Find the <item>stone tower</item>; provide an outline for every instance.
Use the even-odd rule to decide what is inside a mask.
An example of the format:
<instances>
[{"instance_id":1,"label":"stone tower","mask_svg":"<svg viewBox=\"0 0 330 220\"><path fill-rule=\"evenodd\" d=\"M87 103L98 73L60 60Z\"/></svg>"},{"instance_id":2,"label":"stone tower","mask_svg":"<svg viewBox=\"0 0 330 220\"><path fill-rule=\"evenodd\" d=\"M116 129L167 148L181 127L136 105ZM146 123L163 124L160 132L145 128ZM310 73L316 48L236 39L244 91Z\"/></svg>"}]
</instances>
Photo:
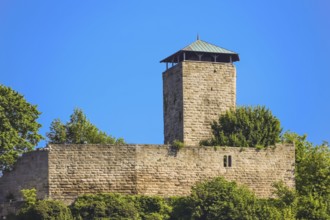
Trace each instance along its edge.
<instances>
[{"instance_id":1,"label":"stone tower","mask_svg":"<svg viewBox=\"0 0 330 220\"><path fill-rule=\"evenodd\" d=\"M217 119L220 114L231 108L235 108L236 102L236 70L233 62L239 61L239 57L237 53L225 49L198 39L196 41L161 61L166 63L166 70L163 74L163 92L164 124L164 140L165 144L171 143L175 140L183 141L188 146L198 146L200 141L211 137L211 122Z\"/></svg>"}]
</instances>

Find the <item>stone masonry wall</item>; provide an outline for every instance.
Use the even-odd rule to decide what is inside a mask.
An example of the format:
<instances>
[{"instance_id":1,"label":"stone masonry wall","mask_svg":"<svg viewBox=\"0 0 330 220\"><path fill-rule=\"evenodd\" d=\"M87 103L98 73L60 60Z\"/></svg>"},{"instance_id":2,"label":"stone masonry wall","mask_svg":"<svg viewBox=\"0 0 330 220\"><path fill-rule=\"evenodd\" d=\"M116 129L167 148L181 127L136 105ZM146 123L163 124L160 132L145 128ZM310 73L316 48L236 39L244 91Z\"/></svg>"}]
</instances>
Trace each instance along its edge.
<instances>
[{"instance_id":1,"label":"stone masonry wall","mask_svg":"<svg viewBox=\"0 0 330 220\"><path fill-rule=\"evenodd\" d=\"M9 198L15 201L22 201L22 196L20 192L21 189L26 189L37 188L37 196L39 199L48 198L48 153L47 149L39 149L39 150L27 153L22 156L14 167L12 171L8 172L4 172L2 177L0 177L0 203L8 202Z\"/></svg>"},{"instance_id":2,"label":"stone masonry wall","mask_svg":"<svg viewBox=\"0 0 330 220\"><path fill-rule=\"evenodd\" d=\"M79 195L86 193L113 192L132 194L136 193L136 146L132 145L121 146L105 145L50 145L49 158L49 195L51 198L68 201L71 201Z\"/></svg>"},{"instance_id":3,"label":"stone masonry wall","mask_svg":"<svg viewBox=\"0 0 330 220\"><path fill-rule=\"evenodd\" d=\"M218 119L219 115L236 106L236 71L235 66L231 63L217 63L193 61L182 62L183 84L183 117L184 143L187 145L198 146L200 141L211 137L211 124L213 121Z\"/></svg>"},{"instance_id":4,"label":"stone masonry wall","mask_svg":"<svg viewBox=\"0 0 330 220\"><path fill-rule=\"evenodd\" d=\"M15 169L0 178L0 195L2 199L10 192L16 194L22 188L36 187L40 195L61 200L70 203L79 195L86 193L113 192L131 194L160 195L164 196L179 195L188 195L193 185L203 180L218 176L223 176L229 180L236 180L240 185L245 185L261 197L271 196L271 183L282 180L290 187L294 187L294 163L295 153L293 145L278 145L274 148L259 150L248 148L221 147L217 148L209 147L186 147L177 152L173 151L168 145L126 145L122 146L104 145L50 145L48 151L38 151L26 154L20 159ZM232 167L224 167L224 155L231 156L232 160Z\"/></svg>"},{"instance_id":5,"label":"stone masonry wall","mask_svg":"<svg viewBox=\"0 0 330 220\"><path fill-rule=\"evenodd\" d=\"M223 147L216 149L212 147L186 147L182 149L176 154L167 148L159 146L137 146L137 164L136 168L137 174L137 192L140 194L169 196L174 195L188 195L192 186L197 182L214 177L222 176L229 180L235 180L240 184L246 186L254 191L259 197L269 197L272 193L272 183L282 180L290 187L295 187L294 174L295 149L293 145L277 145L276 148L271 148L264 150L258 150L250 148ZM224 155L231 156L232 160L232 167L224 167Z\"/></svg>"},{"instance_id":6,"label":"stone masonry wall","mask_svg":"<svg viewBox=\"0 0 330 220\"><path fill-rule=\"evenodd\" d=\"M163 73L163 97L164 119L164 144L171 144L174 140L178 140L183 141L183 102L182 79L182 64L180 63L175 66L169 69Z\"/></svg>"}]
</instances>

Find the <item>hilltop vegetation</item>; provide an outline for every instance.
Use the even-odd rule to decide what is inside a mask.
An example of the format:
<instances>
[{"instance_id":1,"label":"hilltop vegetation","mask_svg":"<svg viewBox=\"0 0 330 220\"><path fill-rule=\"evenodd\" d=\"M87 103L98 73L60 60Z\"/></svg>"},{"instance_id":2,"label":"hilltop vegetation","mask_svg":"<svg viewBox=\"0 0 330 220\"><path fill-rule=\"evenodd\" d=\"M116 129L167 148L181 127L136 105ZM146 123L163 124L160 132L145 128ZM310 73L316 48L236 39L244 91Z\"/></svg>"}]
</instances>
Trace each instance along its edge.
<instances>
[{"instance_id":1,"label":"hilltop vegetation","mask_svg":"<svg viewBox=\"0 0 330 220\"><path fill-rule=\"evenodd\" d=\"M245 147L256 147L261 148L276 144L280 141L280 136L282 129L280 125L280 121L274 116L270 110L263 106L258 106L256 107L239 107L235 109L228 110L225 114L219 116L218 121L214 121L211 126L213 137L209 140L204 140L199 144L207 146L222 146Z\"/></svg>"},{"instance_id":2,"label":"hilltop vegetation","mask_svg":"<svg viewBox=\"0 0 330 220\"><path fill-rule=\"evenodd\" d=\"M22 95L8 87L0 85L0 172L11 169L19 156L25 152L33 150L34 148L43 137L38 132L41 125L36 121L41 113L37 110L37 106L28 103Z\"/></svg>"},{"instance_id":3,"label":"hilltop vegetation","mask_svg":"<svg viewBox=\"0 0 330 220\"><path fill-rule=\"evenodd\" d=\"M29 103L25 100L24 96L10 88L2 85L0 85L0 174L6 170L10 170L16 162L19 156L26 152L34 150L35 147L44 137L38 133L41 126L37 121L41 113L38 111L37 106ZM86 143L95 144L124 144L124 139L120 138L117 139L100 130L88 120L86 116L81 109L75 109L69 120L70 121L63 125L60 119L56 119L51 123L50 130L47 134L49 143L60 144L82 144Z\"/></svg>"},{"instance_id":4,"label":"hilltop vegetation","mask_svg":"<svg viewBox=\"0 0 330 220\"><path fill-rule=\"evenodd\" d=\"M72 114L71 113L70 119L65 125L58 119L53 120L50 127L50 131L45 135L49 138L49 143L56 144L117 144L125 144L124 139L121 138L117 139L111 136L100 130L88 120L86 116L81 109L76 108Z\"/></svg>"}]
</instances>

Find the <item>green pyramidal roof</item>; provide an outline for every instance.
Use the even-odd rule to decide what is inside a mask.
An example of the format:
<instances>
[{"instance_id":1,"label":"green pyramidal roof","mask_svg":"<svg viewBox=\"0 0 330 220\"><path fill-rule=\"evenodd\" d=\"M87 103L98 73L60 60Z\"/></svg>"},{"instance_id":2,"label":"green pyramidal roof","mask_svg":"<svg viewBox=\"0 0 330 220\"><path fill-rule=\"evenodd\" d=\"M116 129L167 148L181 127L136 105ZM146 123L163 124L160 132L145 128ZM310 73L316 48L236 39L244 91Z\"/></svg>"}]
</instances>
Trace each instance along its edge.
<instances>
[{"instance_id":1,"label":"green pyramidal roof","mask_svg":"<svg viewBox=\"0 0 330 220\"><path fill-rule=\"evenodd\" d=\"M212 44L206 42L201 40L198 40L196 41L182 49L182 51L189 51L202 52L215 53L232 54L236 54L235 52L222 48Z\"/></svg>"},{"instance_id":2,"label":"green pyramidal roof","mask_svg":"<svg viewBox=\"0 0 330 220\"><path fill-rule=\"evenodd\" d=\"M215 62L232 62L239 61L239 57L237 53L234 52L209 43L198 39L198 40L187 46L177 52L159 62L176 62L174 63L180 62L186 60L199 60L195 57L201 56L199 58L200 61L206 61L210 60L211 61L215 56ZM203 59L200 58L203 56Z\"/></svg>"}]
</instances>

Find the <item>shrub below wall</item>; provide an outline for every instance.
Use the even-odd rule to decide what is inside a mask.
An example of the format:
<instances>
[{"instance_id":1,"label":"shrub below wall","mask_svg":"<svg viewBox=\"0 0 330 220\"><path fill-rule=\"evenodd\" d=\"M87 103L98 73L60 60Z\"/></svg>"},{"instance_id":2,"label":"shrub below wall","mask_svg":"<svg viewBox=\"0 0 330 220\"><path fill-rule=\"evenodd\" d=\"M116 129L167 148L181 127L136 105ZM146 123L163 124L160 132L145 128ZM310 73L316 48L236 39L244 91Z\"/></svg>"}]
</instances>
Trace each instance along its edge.
<instances>
[{"instance_id":1,"label":"shrub below wall","mask_svg":"<svg viewBox=\"0 0 330 220\"><path fill-rule=\"evenodd\" d=\"M42 200L38 201L33 205L22 208L16 217L13 217L13 219L22 220L72 220L73 218L70 210L64 203L60 201L48 200Z\"/></svg>"},{"instance_id":2,"label":"shrub below wall","mask_svg":"<svg viewBox=\"0 0 330 220\"><path fill-rule=\"evenodd\" d=\"M234 182L226 181L222 176L208 181L200 183L193 187L191 195L186 197L174 197L166 198L155 196L131 195L125 195L112 193L92 194L80 196L76 200L69 208L61 202L48 200L38 201L32 205L27 204L20 212L17 217L6 218L8 219L29 220L98 220L96 219L108 220L127 219L132 220L199 220L216 219L233 220L237 219L241 220L248 219L271 220L286 219L284 220L305 219L316 219L327 220L330 216L330 211L329 204L321 198L317 200L312 196L300 197L293 191L289 189L282 183L274 184L275 193L278 198L261 199L257 197L250 191L246 188L238 185Z\"/></svg>"}]
</instances>

